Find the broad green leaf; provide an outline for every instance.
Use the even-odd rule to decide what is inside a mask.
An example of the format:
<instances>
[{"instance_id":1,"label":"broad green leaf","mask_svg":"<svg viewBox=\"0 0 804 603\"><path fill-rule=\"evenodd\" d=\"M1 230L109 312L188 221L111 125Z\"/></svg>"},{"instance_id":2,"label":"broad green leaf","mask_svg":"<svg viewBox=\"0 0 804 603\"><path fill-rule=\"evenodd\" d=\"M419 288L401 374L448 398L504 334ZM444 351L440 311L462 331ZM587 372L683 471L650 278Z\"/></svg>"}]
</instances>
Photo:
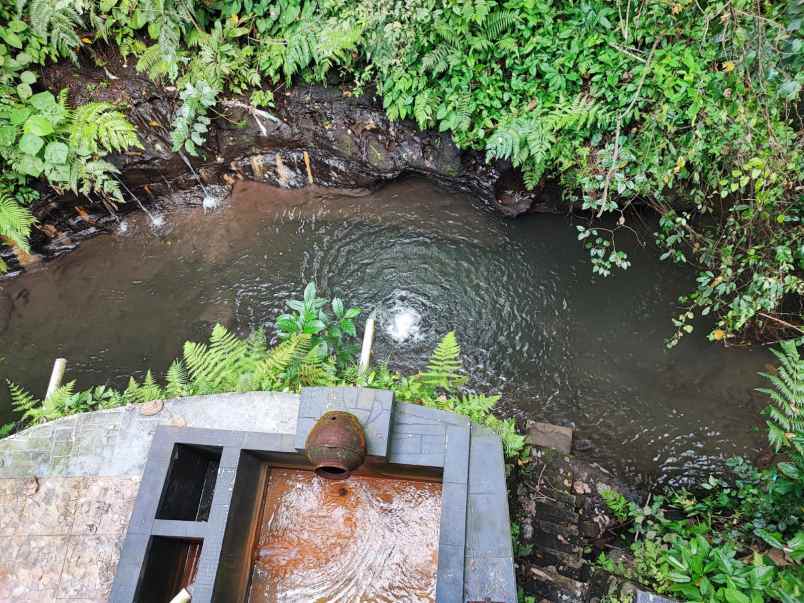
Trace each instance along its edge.
<instances>
[{"instance_id":1,"label":"broad green leaf","mask_svg":"<svg viewBox=\"0 0 804 603\"><path fill-rule=\"evenodd\" d=\"M733 588L726 588L724 594L724 596L727 603L751 603L749 597L741 592Z\"/></svg>"},{"instance_id":2,"label":"broad green leaf","mask_svg":"<svg viewBox=\"0 0 804 603\"><path fill-rule=\"evenodd\" d=\"M36 155L44 144L44 140L39 136L33 133L26 133L20 138L19 145L19 149L24 153L31 155Z\"/></svg>"},{"instance_id":3,"label":"broad green leaf","mask_svg":"<svg viewBox=\"0 0 804 603\"><path fill-rule=\"evenodd\" d=\"M288 300L287 305L290 308L298 312L303 312L305 308L304 303L298 300Z\"/></svg>"},{"instance_id":4,"label":"broad green leaf","mask_svg":"<svg viewBox=\"0 0 804 603\"><path fill-rule=\"evenodd\" d=\"M315 334L319 333L326 328L325 323L320 320L314 320L305 324L303 331L304 333Z\"/></svg>"},{"instance_id":5,"label":"broad green leaf","mask_svg":"<svg viewBox=\"0 0 804 603\"><path fill-rule=\"evenodd\" d=\"M28 84L32 84L36 81L37 77L33 72L29 71L25 71L20 74L20 80L24 83Z\"/></svg>"},{"instance_id":6,"label":"broad green leaf","mask_svg":"<svg viewBox=\"0 0 804 603\"><path fill-rule=\"evenodd\" d=\"M9 22L8 27L9 30L16 33L19 33L26 30L28 26L25 22L18 19L14 19Z\"/></svg>"},{"instance_id":7,"label":"broad green leaf","mask_svg":"<svg viewBox=\"0 0 804 603\"><path fill-rule=\"evenodd\" d=\"M8 45L18 49L22 49L22 41L20 37L15 32L11 31L11 28L7 28L0 30L0 35L3 39Z\"/></svg>"},{"instance_id":8,"label":"broad green leaf","mask_svg":"<svg viewBox=\"0 0 804 603\"><path fill-rule=\"evenodd\" d=\"M47 168L47 178L52 183L57 182L62 183L66 183L70 181L70 167L67 163L63 164L49 165Z\"/></svg>"},{"instance_id":9,"label":"broad green leaf","mask_svg":"<svg viewBox=\"0 0 804 603\"><path fill-rule=\"evenodd\" d=\"M55 165L60 164L64 164L67 162L68 152L68 147L66 144L55 141L48 144L45 149L44 158L46 163Z\"/></svg>"},{"instance_id":10,"label":"broad green leaf","mask_svg":"<svg viewBox=\"0 0 804 603\"><path fill-rule=\"evenodd\" d=\"M45 117L41 115L33 115L25 122L24 129L25 132L39 136L47 136L53 133L54 129L52 123Z\"/></svg>"},{"instance_id":11,"label":"broad green leaf","mask_svg":"<svg viewBox=\"0 0 804 603\"><path fill-rule=\"evenodd\" d=\"M798 480L801 474L797 467L793 464L788 462L781 462L776 465L782 473L787 477L794 480Z\"/></svg>"},{"instance_id":12,"label":"broad green leaf","mask_svg":"<svg viewBox=\"0 0 804 603\"><path fill-rule=\"evenodd\" d=\"M778 549L784 549L784 545L779 539L779 534L772 533L766 530L761 528L757 528L754 533L772 547Z\"/></svg>"},{"instance_id":13,"label":"broad green leaf","mask_svg":"<svg viewBox=\"0 0 804 603\"><path fill-rule=\"evenodd\" d=\"M26 107L14 107L9 113L9 119L11 123L15 125L19 125L23 124L30 115L31 111Z\"/></svg>"},{"instance_id":14,"label":"broad green leaf","mask_svg":"<svg viewBox=\"0 0 804 603\"><path fill-rule=\"evenodd\" d=\"M16 139L17 129L13 126L0 126L0 147L10 147L14 145Z\"/></svg>"},{"instance_id":15,"label":"broad green leaf","mask_svg":"<svg viewBox=\"0 0 804 603\"><path fill-rule=\"evenodd\" d=\"M45 164L36 156L25 154L20 161L15 164L15 168L20 172L35 177L39 177L42 173Z\"/></svg>"},{"instance_id":16,"label":"broad green leaf","mask_svg":"<svg viewBox=\"0 0 804 603\"><path fill-rule=\"evenodd\" d=\"M687 583L691 582L690 576L676 572L671 572L667 575L673 582L680 583Z\"/></svg>"},{"instance_id":17,"label":"broad green leaf","mask_svg":"<svg viewBox=\"0 0 804 603\"><path fill-rule=\"evenodd\" d=\"M16 86L16 91L20 99L25 100L29 98L32 94L32 90L30 85L25 83L21 83Z\"/></svg>"},{"instance_id":18,"label":"broad green leaf","mask_svg":"<svg viewBox=\"0 0 804 603\"><path fill-rule=\"evenodd\" d=\"M43 91L32 96L29 101L30 104L41 112L47 112L52 111L58 107L58 104L53 94L49 91Z\"/></svg>"},{"instance_id":19,"label":"broad green leaf","mask_svg":"<svg viewBox=\"0 0 804 603\"><path fill-rule=\"evenodd\" d=\"M786 80L779 88L779 92L780 96L786 100L791 101L795 100L801 90L801 85L798 81L794 80Z\"/></svg>"}]
</instances>

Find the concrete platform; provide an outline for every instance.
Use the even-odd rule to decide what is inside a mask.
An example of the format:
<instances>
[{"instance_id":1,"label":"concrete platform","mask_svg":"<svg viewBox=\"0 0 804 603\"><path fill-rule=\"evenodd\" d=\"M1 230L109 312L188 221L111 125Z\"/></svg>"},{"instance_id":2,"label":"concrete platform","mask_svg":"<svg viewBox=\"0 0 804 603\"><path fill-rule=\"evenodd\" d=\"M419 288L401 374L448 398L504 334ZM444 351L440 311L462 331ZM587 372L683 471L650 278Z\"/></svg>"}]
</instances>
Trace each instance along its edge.
<instances>
[{"instance_id":1,"label":"concrete platform","mask_svg":"<svg viewBox=\"0 0 804 603\"><path fill-rule=\"evenodd\" d=\"M194 397L164 402L164 410L153 416L142 416L140 405L72 416L30 429L0 441L0 602L48 603L55 601L78 603L103 602L108 600L124 537L134 504L153 435L159 425L240 430L244 429L291 434L295 431L300 396L280 393L249 393Z\"/></svg>"},{"instance_id":2,"label":"concrete platform","mask_svg":"<svg viewBox=\"0 0 804 603\"><path fill-rule=\"evenodd\" d=\"M442 537L439 544L438 602L489 600L514 603L516 594L501 442L494 432L469 423L465 417L410 404L392 405L385 392L312 388L301 396L270 392L204 396L167 401L159 413L146 417L143 406L135 406L74 416L30 429L0 442L0 539L6 545L0 559L0 602L77 601L81 603L109 600L126 532L145 473L149 484L159 471L145 470L157 431L180 441L183 432L200 434L212 429L229 440L242 433L237 449L265 448L248 442L276 439L280 450L297 453L297 440L318 414L331 407L352 408L367 415L361 421L371 425L372 452L398 465L435 467L443 470Z\"/></svg>"}]
</instances>

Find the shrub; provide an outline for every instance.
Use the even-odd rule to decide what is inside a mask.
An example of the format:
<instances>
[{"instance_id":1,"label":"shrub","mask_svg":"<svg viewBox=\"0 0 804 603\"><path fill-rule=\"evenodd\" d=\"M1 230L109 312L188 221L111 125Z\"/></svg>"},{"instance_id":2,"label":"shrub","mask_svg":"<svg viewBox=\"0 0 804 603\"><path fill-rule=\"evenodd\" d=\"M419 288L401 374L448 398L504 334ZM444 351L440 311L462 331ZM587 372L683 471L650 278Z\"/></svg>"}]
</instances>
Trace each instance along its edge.
<instances>
[{"instance_id":1,"label":"shrub","mask_svg":"<svg viewBox=\"0 0 804 603\"><path fill-rule=\"evenodd\" d=\"M804 432L799 418L804 379L801 360L795 342L785 342L776 354L781 364L777 373L766 375L773 387L760 390L771 398L772 403L768 410L769 443L787 456L771 468L759 471L742 459L734 459L729 464L735 476L732 482L712 476L702 487L703 495L696 496L685 490L653 497L648 505L636 505L612 491L603 499L618 518L630 520L634 538L630 546L636 560L633 569L614 564L603 555L598 561L605 569L639 581L659 592L680 596L689 601L742 602L780 601L790 603L804 599L804 466L800 445Z\"/></svg>"}]
</instances>

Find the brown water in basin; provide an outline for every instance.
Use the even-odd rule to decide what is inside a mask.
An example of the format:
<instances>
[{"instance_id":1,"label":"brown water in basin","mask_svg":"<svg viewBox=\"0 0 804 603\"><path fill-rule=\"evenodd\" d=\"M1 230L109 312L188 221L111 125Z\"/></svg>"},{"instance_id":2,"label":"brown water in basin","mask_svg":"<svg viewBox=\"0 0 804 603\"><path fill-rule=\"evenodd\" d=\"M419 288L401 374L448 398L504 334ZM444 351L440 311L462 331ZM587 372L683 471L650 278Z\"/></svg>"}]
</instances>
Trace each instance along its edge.
<instances>
[{"instance_id":1,"label":"brown water in basin","mask_svg":"<svg viewBox=\"0 0 804 603\"><path fill-rule=\"evenodd\" d=\"M252 603L294 602L407 603L435 601L438 535L441 501L441 484L436 483L354 476L345 481L332 481L319 478L309 471L272 469L267 486L261 526L258 536L249 599Z\"/></svg>"}]
</instances>

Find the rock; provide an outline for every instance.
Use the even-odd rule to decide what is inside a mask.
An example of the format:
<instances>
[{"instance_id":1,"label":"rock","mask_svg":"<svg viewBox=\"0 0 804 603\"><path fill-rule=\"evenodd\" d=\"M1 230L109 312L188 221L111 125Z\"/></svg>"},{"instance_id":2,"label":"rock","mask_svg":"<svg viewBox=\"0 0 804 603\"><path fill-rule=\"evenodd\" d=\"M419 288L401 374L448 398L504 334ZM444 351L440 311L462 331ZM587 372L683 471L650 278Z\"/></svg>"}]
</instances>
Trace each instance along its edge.
<instances>
[{"instance_id":1,"label":"rock","mask_svg":"<svg viewBox=\"0 0 804 603\"><path fill-rule=\"evenodd\" d=\"M141 405L140 410L140 414L144 416L153 416L159 413L163 410L164 406L164 402L161 400L152 400L154 401L147 402Z\"/></svg>"},{"instance_id":2,"label":"rock","mask_svg":"<svg viewBox=\"0 0 804 603\"><path fill-rule=\"evenodd\" d=\"M586 452L592 450L594 446L590 440L581 438L575 441L574 446L575 451L581 453Z\"/></svg>"},{"instance_id":3,"label":"rock","mask_svg":"<svg viewBox=\"0 0 804 603\"><path fill-rule=\"evenodd\" d=\"M669 599L661 595L642 590L638 586L635 590L635 594L634 603L678 603L678 601L674 599Z\"/></svg>"},{"instance_id":4,"label":"rock","mask_svg":"<svg viewBox=\"0 0 804 603\"><path fill-rule=\"evenodd\" d=\"M575 493L580 495L587 494L591 494L591 489L589 485L581 481L575 481L573 484L573 489Z\"/></svg>"},{"instance_id":5,"label":"rock","mask_svg":"<svg viewBox=\"0 0 804 603\"><path fill-rule=\"evenodd\" d=\"M601 533L600 526L596 522L588 520L580 522L580 531L583 536L587 538L595 538L599 537Z\"/></svg>"},{"instance_id":6,"label":"rock","mask_svg":"<svg viewBox=\"0 0 804 603\"><path fill-rule=\"evenodd\" d=\"M542 448L549 448L560 452L564 454L569 455L572 449L573 431L571 428L545 423L535 422L529 424L527 428L526 441L529 445Z\"/></svg>"}]
</instances>

